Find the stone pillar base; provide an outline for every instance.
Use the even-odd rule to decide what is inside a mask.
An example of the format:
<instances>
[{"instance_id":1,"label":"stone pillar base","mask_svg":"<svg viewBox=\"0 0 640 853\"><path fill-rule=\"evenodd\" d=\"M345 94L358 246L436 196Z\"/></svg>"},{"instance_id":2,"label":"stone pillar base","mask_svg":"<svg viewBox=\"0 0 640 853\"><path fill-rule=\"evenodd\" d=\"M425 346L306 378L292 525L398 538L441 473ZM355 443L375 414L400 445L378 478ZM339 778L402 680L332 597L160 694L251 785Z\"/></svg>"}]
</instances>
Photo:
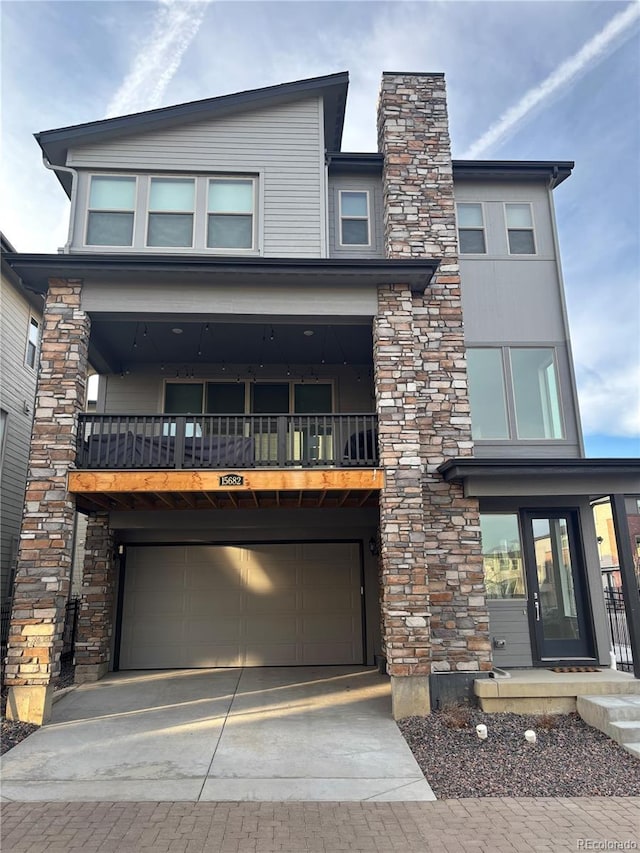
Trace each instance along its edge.
<instances>
[{"instance_id":1,"label":"stone pillar base","mask_svg":"<svg viewBox=\"0 0 640 853\"><path fill-rule=\"evenodd\" d=\"M6 709L6 715L7 719L41 726L49 720L51 716L53 685L23 685L11 687L8 693Z\"/></svg>"},{"instance_id":2,"label":"stone pillar base","mask_svg":"<svg viewBox=\"0 0 640 853\"><path fill-rule=\"evenodd\" d=\"M95 682L103 678L109 670L107 661L96 664L90 664L76 665L75 669L74 684L81 684Z\"/></svg>"},{"instance_id":3,"label":"stone pillar base","mask_svg":"<svg viewBox=\"0 0 640 853\"><path fill-rule=\"evenodd\" d=\"M426 716L431 712L429 681L429 675L425 676L391 676L392 714L394 719L399 720L412 716Z\"/></svg>"}]
</instances>

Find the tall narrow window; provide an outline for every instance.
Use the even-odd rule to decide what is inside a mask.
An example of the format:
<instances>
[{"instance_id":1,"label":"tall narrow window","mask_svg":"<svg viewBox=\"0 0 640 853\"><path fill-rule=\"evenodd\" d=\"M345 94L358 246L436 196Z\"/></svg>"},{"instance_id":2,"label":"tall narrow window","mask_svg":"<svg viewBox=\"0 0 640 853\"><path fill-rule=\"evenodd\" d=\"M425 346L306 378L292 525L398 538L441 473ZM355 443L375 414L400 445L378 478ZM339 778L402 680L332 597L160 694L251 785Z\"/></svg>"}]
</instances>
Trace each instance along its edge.
<instances>
[{"instance_id":1,"label":"tall narrow window","mask_svg":"<svg viewBox=\"0 0 640 853\"><path fill-rule=\"evenodd\" d=\"M505 204L509 249L510 254L535 254L536 252L531 204L526 203Z\"/></svg>"},{"instance_id":2,"label":"tall narrow window","mask_svg":"<svg viewBox=\"0 0 640 853\"><path fill-rule=\"evenodd\" d=\"M340 244L351 246L370 246L369 209L368 191L340 191Z\"/></svg>"},{"instance_id":3,"label":"tall narrow window","mask_svg":"<svg viewBox=\"0 0 640 853\"><path fill-rule=\"evenodd\" d=\"M0 467L1 469L4 453L5 439L7 430L8 412L3 409L0 409Z\"/></svg>"},{"instance_id":4,"label":"tall narrow window","mask_svg":"<svg viewBox=\"0 0 640 853\"><path fill-rule=\"evenodd\" d=\"M39 323L34 317L30 317L28 329L27 346L26 351L25 362L28 367L35 369L37 365L37 356L39 341Z\"/></svg>"},{"instance_id":5,"label":"tall narrow window","mask_svg":"<svg viewBox=\"0 0 640 853\"><path fill-rule=\"evenodd\" d=\"M485 254L486 250L482 204L478 203L458 203L457 213L460 254Z\"/></svg>"},{"instance_id":6,"label":"tall narrow window","mask_svg":"<svg viewBox=\"0 0 640 853\"><path fill-rule=\"evenodd\" d=\"M560 402L553 349L548 348L512 348L510 352L517 434L519 439L563 439L563 433L560 409Z\"/></svg>"},{"instance_id":7,"label":"tall narrow window","mask_svg":"<svg viewBox=\"0 0 640 853\"><path fill-rule=\"evenodd\" d=\"M509 439L509 431L504 386L502 350L498 348L470 348L467 352L468 375L472 428L472 437L476 439Z\"/></svg>"},{"instance_id":8,"label":"tall narrow window","mask_svg":"<svg viewBox=\"0 0 640 853\"><path fill-rule=\"evenodd\" d=\"M216 179L209 180L207 235L207 247L217 249L233 249L252 250L255 245L255 183L253 179Z\"/></svg>"},{"instance_id":9,"label":"tall narrow window","mask_svg":"<svg viewBox=\"0 0 640 853\"><path fill-rule=\"evenodd\" d=\"M502 599L523 598L526 596L521 541L518 518L515 513L503 514L480 513L480 522L484 573L488 599Z\"/></svg>"},{"instance_id":10,"label":"tall narrow window","mask_svg":"<svg viewBox=\"0 0 640 853\"><path fill-rule=\"evenodd\" d=\"M191 247L193 243L193 230L195 183L193 179L171 178L152 178L150 186L147 243L151 247Z\"/></svg>"},{"instance_id":11,"label":"tall narrow window","mask_svg":"<svg viewBox=\"0 0 640 853\"><path fill-rule=\"evenodd\" d=\"M131 246L133 242L133 231L136 185L136 178L120 176L92 176L90 189L86 245L111 246Z\"/></svg>"}]
</instances>

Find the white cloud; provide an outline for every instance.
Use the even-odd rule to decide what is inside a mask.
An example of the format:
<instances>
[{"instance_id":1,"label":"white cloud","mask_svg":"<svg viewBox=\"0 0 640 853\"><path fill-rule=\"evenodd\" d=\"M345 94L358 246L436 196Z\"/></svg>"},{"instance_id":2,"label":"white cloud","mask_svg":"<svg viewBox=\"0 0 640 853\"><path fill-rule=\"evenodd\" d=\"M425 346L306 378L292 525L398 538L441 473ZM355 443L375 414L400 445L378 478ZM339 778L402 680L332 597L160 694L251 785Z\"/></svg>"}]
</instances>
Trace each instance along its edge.
<instances>
[{"instance_id":1,"label":"white cloud","mask_svg":"<svg viewBox=\"0 0 640 853\"><path fill-rule=\"evenodd\" d=\"M613 18L575 54L563 63L541 83L528 91L518 102L508 110L484 133L474 142L462 156L462 159L475 159L493 145L515 131L522 121L539 105L590 67L605 57L607 53L621 37L629 33L633 25L640 20L640 3L634 2Z\"/></svg>"},{"instance_id":2,"label":"white cloud","mask_svg":"<svg viewBox=\"0 0 640 853\"><path fill-rule=\"evenodd\" d=\"M207 0L196 0L190 3L179 0L160 0L150 36L142 44L130 71L108 105L107 117L120 115L152 109L161 105L164 92L180 66L182 58L200 29L208 4Z\"/></svg>"}]
</instances>

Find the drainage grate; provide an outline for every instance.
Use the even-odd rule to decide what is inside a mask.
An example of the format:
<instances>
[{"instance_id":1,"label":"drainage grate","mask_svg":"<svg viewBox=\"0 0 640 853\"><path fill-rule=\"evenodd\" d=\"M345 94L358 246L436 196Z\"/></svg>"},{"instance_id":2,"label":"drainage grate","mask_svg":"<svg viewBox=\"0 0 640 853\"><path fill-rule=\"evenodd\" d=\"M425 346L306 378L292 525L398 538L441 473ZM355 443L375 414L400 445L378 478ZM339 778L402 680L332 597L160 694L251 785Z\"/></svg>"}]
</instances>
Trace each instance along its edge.
<instances>
[{"instance_id":1,"label":"drainage grate","mask_svg":"<svg viewBox=\"0 0 640 853\"><path fill-rule=\"evenodd\" d=\"M557 673L591 673L600 672L603 670L601 668L593 666L560 666L549 669L551 671Z\"/></svg>"}]
</instances>

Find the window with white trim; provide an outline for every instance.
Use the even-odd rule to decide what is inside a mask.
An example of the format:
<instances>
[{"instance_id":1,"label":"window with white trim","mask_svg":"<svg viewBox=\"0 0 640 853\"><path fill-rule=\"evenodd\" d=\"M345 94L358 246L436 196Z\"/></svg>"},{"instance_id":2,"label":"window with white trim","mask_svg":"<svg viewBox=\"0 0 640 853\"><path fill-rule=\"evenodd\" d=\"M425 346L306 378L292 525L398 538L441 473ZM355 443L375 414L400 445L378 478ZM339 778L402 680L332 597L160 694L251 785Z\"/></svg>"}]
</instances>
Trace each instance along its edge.
<instances>
[{"instance_id":1,"label":"window with white trim","mask_svg":"<svg viewBox=\"0 0 640 853\"><path fill-rule=\"evenodd\" d=\"M505 212L509 250L509 254L536 254L532 208L530 203L505 203Z\"/></svg>"},{"instance_id":2,"label":"window with white trim","mask_svg":"<svg viewBox=\"0 0 640 853\"><path fill-rule=\"evenodd\" d=\"M457 203L457 213L459 246L461 254L486 254L485 230L482 203Z\"/></svg>"},{"instance_id":3,"label":"window with white trim","mask_svg":"<svg viewBox=\"0 0 640 853\"><path fill-rule=\"evenodd\" d=\"M133 245L134 215L136 200L136 178L123 176L92 175L90 184L86 240L86 244L98 246L127 247Z\"/></svg>"},{"instance_id":4,"label":"window with white trim","mask_svg":"<svg viewBox=\"0 0 640 853\"><path fill-rule=\"evenodd\" d=\"M194 209L195 201L195 180L191 178L160 178L152 177L150 182L148 210L147 247L192 247L193 243Z\"/></svg>"},{"instance_id":5,"label":"window with white trim","mask_svg":"<svg viewBox=\"0 0 640 853\"><path fill-rule=\"evenodd\" d=\"M339 194L340 222L340 246L369 246L371 241L370 234L369 193L365 191L340 190Z\"/></svg>"},{"instance_id":6,"label":"window with white trim","mask_svg":"<svg viewBox=\"0 0 640 853\"><path fill-rule=\"evenodd\" d=\"M37 357L39 344L40 330L39 320L30 315L27 337L27 342L25 358L25 364L30 368L35 370L37 366Z\"/></svg>"},{"instance_id":7,"label":"window with white trim","mask_svg":"<svg viewBox=\"0 0 640 853\"><path fill-rule=\"evenodd\" d=\"M255 245L255 181L251 178L216 178L209 179L208 194L206 247L216 249L252 250Z\"/></svg>"},{"instance_id":8,"label":"window with white trim","mask_svg":"<svg viewBox=\"0 0 640 853\"><path fill-rule=\"evenodd\" d=\"M469 392L473 439L481 440L562 440L564 435L555 351L549 347L473 348L467 350Z\"/></svg>"}]
</instances>

